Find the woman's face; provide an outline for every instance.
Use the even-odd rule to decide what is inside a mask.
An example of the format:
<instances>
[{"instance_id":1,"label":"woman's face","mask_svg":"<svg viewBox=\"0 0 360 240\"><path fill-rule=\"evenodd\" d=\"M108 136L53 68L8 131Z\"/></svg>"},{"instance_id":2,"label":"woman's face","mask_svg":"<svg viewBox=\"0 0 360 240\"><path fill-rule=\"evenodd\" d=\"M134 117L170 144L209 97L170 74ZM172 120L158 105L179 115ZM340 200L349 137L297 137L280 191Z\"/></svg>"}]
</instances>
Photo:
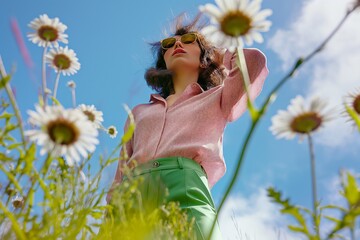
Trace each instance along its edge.
<instances>
[{"instance_id":1,"label":"woman's face","mask_svg":"<svg viewBox=\"0 0 360 240\"><path fill-rule=\"evenodd\" d=\"M177 40L173 46L165 51L164 55L164 59L166 64L167 69L176 72L177 70L182 71L186 68L186 69L199 71L201 50L199 46L197 41L188 44L180 42L180 36L174 36Z\"/></svg>"}]
</instances>

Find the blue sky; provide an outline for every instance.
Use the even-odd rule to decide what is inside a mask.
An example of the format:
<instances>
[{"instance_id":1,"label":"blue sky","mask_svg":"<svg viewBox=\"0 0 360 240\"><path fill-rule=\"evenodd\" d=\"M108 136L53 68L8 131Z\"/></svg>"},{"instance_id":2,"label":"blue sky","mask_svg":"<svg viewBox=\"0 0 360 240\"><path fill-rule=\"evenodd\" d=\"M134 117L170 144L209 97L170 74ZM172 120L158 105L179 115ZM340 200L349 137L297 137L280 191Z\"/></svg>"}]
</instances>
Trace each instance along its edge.
<instances>
[{"instance_id":1,"label":"blue sky","mask_svg":"<svg viewBox=\"0 0 360 240\"><path fill-rule=\"evenodd\" d=\"M71 107L71 96L66 84L70 79L77 83L77 103L93 104L104 113L104 126L115 125L121 132L127 115L121 104L126 103L131 107L148 101L152 91L147 86L143 78L144 72L153 62L148 42L157 41L164 37L163 33L171 24L171 20L181 13L186 12L191 17L197 13L198 6L212 1L169 0L165 1L76 1L64 0L60 2L13 0L2 4L0 18L0 52L8 72L15 69L11 85L16 89L16 96L24 118L28 109L33 109L40 87L42 49L26 39L26 34L31 31L26 25L41 14L47 13L50 18L59 17L62 23L68 26L69 46L76 52L82 67L76 75L69 77L61 77L58 95L64 106ZM227 232L235 231L226 225L233 210L231 206L237 207L236 217L243 232L258 239L274 233L272 223L282 230L284 224L272 204L268 204L263 189L271 185L281 190L296 203L311 207L310 170L307 142L277 140L268 130L271 124L271 117L280 109L286 108L290 100L298 94L305 96L318 95L324 98L338 110L341 105L341 96L355 88L360 86L360 69L354 64L359 62L360 37L354 26L359 17L359 12L348 20L344 28L329 45L325 52L318 56L297 73L295 77L281 89L275 102L271 106L256 131L249 148L238 181L221 220ZM344 13L346 6L350 1L340 3L335 0L295 1L277 0L279 1L264 1L262 7L273 9L273 14L269 19L274 23L270 31L264 34L265 43L252 46L261 49L267 57L270 72L261 95L256 101L259 106L271 89L291 66L295 58L312 50L327 35ZM318 190L320 199L324 202L338 201L333 196L338 186L336 180L339 169L344 168L359 173L360 161L359 134L341 119L315 135L315 151L317 160ZM226 127L224 138L224 154L228 169L227 174L211 189L217 205L232 174L240 149L250 123L249 114L245 113L242 118ZM31 69L27 68L23 60L10 28L10 21L13 17L17 21L34 65ZM109 153L116 145L120 138L112 140L105 134L100 134L100 142L96 153ZM103 178L103 187L107 186L113 178L115 166L108 168ZM55 76L52 72L49 76L49 86L53 86ZM274 216L267 227L267 215ZM93 164L97 164L94 157Z\"/></svg>"}]
</instances>

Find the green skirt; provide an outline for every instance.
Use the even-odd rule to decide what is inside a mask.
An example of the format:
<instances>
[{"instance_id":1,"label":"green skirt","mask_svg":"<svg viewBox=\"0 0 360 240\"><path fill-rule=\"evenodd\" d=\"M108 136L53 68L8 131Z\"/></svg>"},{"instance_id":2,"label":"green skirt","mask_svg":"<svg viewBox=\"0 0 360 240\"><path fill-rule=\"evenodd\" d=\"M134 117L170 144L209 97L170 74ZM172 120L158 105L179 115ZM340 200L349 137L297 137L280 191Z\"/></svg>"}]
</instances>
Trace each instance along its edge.
<instances>
[{"instance_id":1,"label":"green skirt","mask_svg":"<svg viewBox=\"0 0 360 240\"><path fill-rule=\"evenodd\" d=\"M169 157L156 159L140 165L133 169L134 177L141 176L144 180L139 188L142 195L142 199L146 204L146 208L156 208L160 206L165 202L174 201L180 203L180 208L186 210L189 220L195 218L194 229L198 240L221 240L222 238L218 223L215 226L211 238L209 238L210 231L216 215L216 211L210 191L208 187L208 182L206 173L198 163L191 159L180 157Z\"/></svg>"}]
</instances>

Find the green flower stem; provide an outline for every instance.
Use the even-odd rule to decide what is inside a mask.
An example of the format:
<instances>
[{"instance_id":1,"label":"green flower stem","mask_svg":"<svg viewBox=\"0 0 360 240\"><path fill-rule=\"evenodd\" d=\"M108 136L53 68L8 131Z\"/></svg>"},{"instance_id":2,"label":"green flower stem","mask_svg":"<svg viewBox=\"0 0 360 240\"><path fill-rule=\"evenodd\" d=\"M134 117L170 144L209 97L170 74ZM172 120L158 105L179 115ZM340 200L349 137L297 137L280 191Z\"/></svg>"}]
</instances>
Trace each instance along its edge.
<instances>
[{"instance_id":1,"label":"green flower stem","mask_svg":"<svg viewBox=\"0 0 360 240\"><path fill-rule=\"evenodd\" d=\"M250 100L249 92L250 80L247 65L244 53L244 50L241 48L237 48L237 55L236 62L241 71L243 78L245 88L248 99Z\"/></svg>"},{"instance_id":2,"label":"green flower stem","mask_svg":"<svg viewBox=\"0 0 360 240\"><path fill-rule=\"evenodd\" d=\"M14 231L18 239L27 239L26 235L25 234L18 223L14 215L14 214L11 213L3 203L4 202L0 201L0 208L6 217L10 220L11 224L11 227Z\"/></svg>"},{"instance_id":3,"label":"green flower stem","mask_svg":"<svg viewBox=\"0 0 360 240\"><path fill-rule=\"evenodd\" d=\"M72 99L72 103L74 109L76 106L76 96L75 89L73 86L71 89Z\"/></svg>"},{"instance_id":4,"label":"green flower stem","mask_svg":"<svg viewBox=\"0 0 360 240\"><path fill-rule=\"evenodd\" d=\"M61 71L59 70L56 76L55 84L53 92L53 98L57 99L56 98L57 92L59 80Z\"/></svg>"},{"instance_id":5,"label":"green flower stem","mask_svg":"<svg viewBox=\"0 0 360 240\"><path fill-rule=\"evenodd\" d=\"M26 146L27 142L25 137L23 123L20 111L18 106L14 95L9 82L5 84L5 89L10 100L12 106L14 110L15 115L17 119L20 130L20 131L22 142L24 149L26 149ZM1 78L5 78L7 75L1 56L0 54L0 74Z\"/></svg>"},{"instance_id":6,"label":"green flower stem","mask_svg":"<svg viewBox=\"0 0 360 240\"><path fill-rule=\"evenodd\" d=\"M46 54L48 46L47 42L46 45L44 48L42 59L42 83L43 97L44 107L47 106L47 95L46 88L47 90L46 73Z\"/></svg>"},{"instance_id":7,"label":"green flower stem","mask_svg":"<svg viewBox=\"0 0 360 240\"><path fill-rule=\"evenodd\" d=\"M311 134L307 134L308 138L310 154L311 172L312 187L313 207L313 226L317 236L320 240L320 235L318 218L317 207L318 203L317 198L316 176L315 156L314 152L314 148L312 139Z\"/></svg>"},{"instance_id":8,"label":"green flower stem","mask_svg":"<svg viewBox=\"0 0 360 240\"><path fill-rule=\"evenodd\" d=\"M212 226L211 232L209 236L211 236L218 217L227 198L232 189L240 171L241 166L244 158L247 146L256 127L259 121L264 114L268 106L274 97L277 91L292 77L296 70L297 70L306 62L307 62L317 54L323 50L325 46L340 28L344 23L345 21L356 8L354 7L348 11L343 18L335 28L325 40L312 52L304 58L298 58L292 69L287 73L271 91L267 97L259 112L258 118L254 119L251 124L250 129L247 135L241 151L237 165L231 181L226 189L225 193L221 200L216 216Z\"/></svg>"}]
</instances>

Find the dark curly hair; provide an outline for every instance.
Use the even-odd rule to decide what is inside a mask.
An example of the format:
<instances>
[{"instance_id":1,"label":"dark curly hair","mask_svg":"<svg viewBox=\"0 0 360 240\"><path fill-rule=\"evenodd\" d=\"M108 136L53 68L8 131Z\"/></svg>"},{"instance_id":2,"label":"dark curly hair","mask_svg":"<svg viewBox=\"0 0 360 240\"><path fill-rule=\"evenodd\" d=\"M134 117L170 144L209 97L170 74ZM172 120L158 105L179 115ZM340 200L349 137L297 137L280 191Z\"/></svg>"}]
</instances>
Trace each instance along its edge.
<instances>
[{"instance_id":1,"label":"dark curly hair","mask_svg":"<svg viewBox=\"0 0 360 240\"><path fill-rule=\"evenodd\" d=\"M200 31L203 26L197 26L201 15L199 14L188 24L184 26L184 15L177 17L175 28L173 35L181 35L192 32L197 33L197 42L201 50L200 59L200 66L201 66L197 83L205 90L207 90L218 85L222 84L223 80L225 76L221 66L222 66L222 55L219 50L209 43L200 32ZM166 68L166 64L164 58L164 51L161 47L160 42L153 43L150 43L155 57L155 65L146 70L145 77L148 86L149 86L164 98L165 98L174 93L174 90L172 78L172 72Z\"/></svg>"}]
</instances>

